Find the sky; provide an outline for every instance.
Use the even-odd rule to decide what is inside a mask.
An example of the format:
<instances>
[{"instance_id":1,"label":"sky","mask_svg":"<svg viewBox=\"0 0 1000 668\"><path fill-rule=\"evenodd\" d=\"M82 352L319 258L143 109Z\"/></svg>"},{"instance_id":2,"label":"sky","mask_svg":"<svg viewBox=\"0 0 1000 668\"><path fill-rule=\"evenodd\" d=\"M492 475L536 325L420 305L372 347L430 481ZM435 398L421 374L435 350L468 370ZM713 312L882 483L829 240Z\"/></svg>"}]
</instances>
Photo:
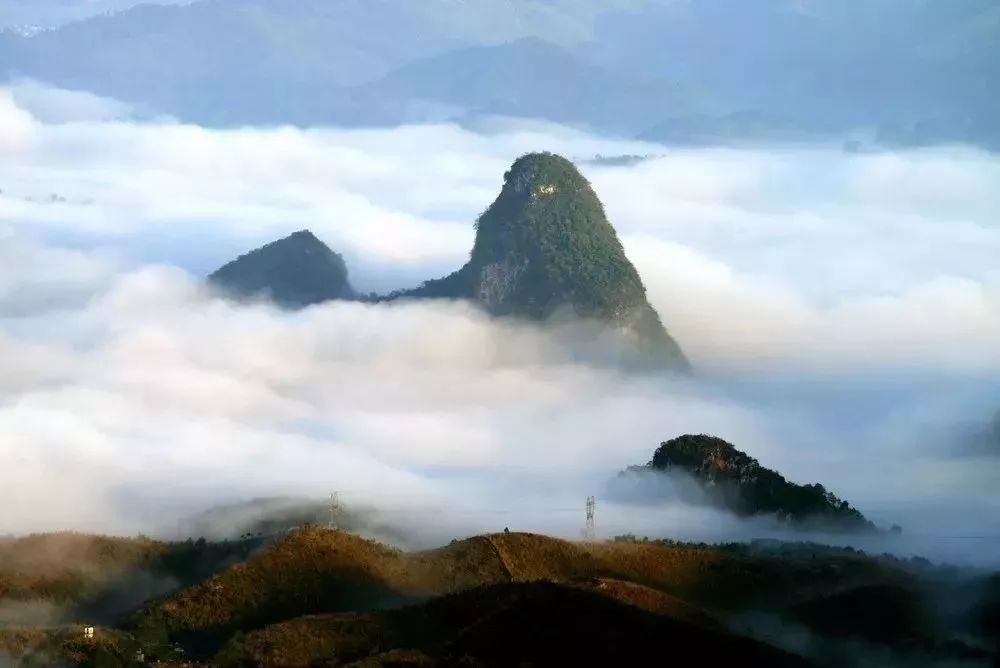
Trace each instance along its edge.
<instances>
[{"instance_id":1,"label":"sky","mask_svg":"<svg viewBox=\"0 0 1000 668\"><path fill-rule=\"evenodd\" d=\"M253 128L223 131L134 116L125 104L23 82L0 91L0 258L0 458L0 533L67 528L124 532L148 528L150 515L164 525L208 505L269 495L343 493L349 498L434 519L433 540L492 528L497 522L572 536L582 522L582 498L602 491L615 471L648 461L658 443L684 433L715 433L796 482L820 482L882 524L901 523L935 550L968 536L1000 536L994 515L1000 503L1000 445L980 438L1000 400L995 380L1000 369L1000 193L1000 158L960 145L902 152L848 153L828 146L691 150L609 139L541 122L496 118L476 126L422 125L376 130ZM463 264L473 243L473 222L499 192L504 171L519 154L547 149L575 159L598 193L666 326L692 360L695 377L628 375L534 324L495 321L462 303L327 304L297 312L230 304L204 291L203 276L235 255L307 227L347 259L353 284L360 290L387 291L443 275ZM749 529L728 518L681 506L643 515L608 503L603 530L677 534L710 524L721 537ZM629 154L652 156L628 166L601 166L588 158Z\"/></svg>"}]
</instances>

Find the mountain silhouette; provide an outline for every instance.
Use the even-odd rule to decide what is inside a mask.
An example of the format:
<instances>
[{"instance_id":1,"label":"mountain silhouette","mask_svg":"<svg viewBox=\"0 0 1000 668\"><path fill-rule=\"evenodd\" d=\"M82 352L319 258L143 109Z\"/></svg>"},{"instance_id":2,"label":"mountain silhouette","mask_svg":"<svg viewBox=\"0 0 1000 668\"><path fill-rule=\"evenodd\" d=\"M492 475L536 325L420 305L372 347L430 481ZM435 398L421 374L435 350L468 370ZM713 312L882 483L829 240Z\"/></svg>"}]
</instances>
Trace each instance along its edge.
<instances>
[{"instance_id":1,"label":"mountain silhouette","mask_svg":"<svg viewBox=\"0 0 1000 668\"><path fill-rule=\"evenodd\" d=\"M243 255L222 267L209 276L209 283L230 296L240 299L270 299L283 307L298 308L335 299L354 299L354 292L350 284L346 265L342 257L333 251L308 230L302 230Z\"/></svg>"}]
</instances>

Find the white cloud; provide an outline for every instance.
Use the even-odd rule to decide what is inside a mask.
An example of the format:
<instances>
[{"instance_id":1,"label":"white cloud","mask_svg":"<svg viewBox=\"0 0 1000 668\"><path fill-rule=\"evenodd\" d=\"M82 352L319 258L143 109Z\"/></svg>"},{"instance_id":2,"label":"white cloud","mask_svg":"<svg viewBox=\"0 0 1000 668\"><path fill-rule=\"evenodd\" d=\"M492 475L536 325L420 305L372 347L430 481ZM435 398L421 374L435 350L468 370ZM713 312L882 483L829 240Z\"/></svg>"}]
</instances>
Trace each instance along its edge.
<instances>
[{"instance_id":1,"label":"white cloud","mask_svg":"<svg viewBox=\"0 0 1000 668\"><path fill-rule=\"evenodd\" d=\"M205 296L191 278L175 270L153 268L124 276L78 312L54 311L35 323L52 331L73 330L72 322L83 315L102 326L85 340L69 340L43 348L16 340L4 349L40 358L0 387L0 422L4 427L0 455L16 464L0 474L0 487L14 491L1 530L24 530L63 523L92 527L95 520L129 527L123 508L109 509L116 495L171 485L179 498L221 499L237 490L243 494L287 492L320 494L329 489L391 489L397 493L425 494L438 486L418 471L429 466L460 478L490 469L497 481L522 476L556 476L566 484L646 458L658 435L718 422L744 441L761 440L753 415L688 393L673 383L624 377L614 371L572 362L555 342L532 326L497 323L463 304L360 305L331 304L297 313L280 312L266 306L240 307ZM58 503L49 503L50 484L60 486ZM659 400L672 402L672 409L664 412Z\"/></svg>"},{"instance_id":2,"label":"white cloud","mask_svg":"<svg viewBox=\"0 0 1000 668\"><path fill-rule=\"evenodd\" d=\"M90 297L95 286L107 283L113 275L116 262L113 252L97 250L86 251L47 246L23 234L16 234L0 226L0 308L7 315L17 314L24 315L36 314L41 310L56 308Z\"/></svg>"},{"instance_id":3,"label":"white cloud","mask_svg":"<svg viewBox=\"0 0 1000 668\"><path fill-rule=\"evenodd\" d=\"M15 104L13 97L9 91L0 89L0 158L9 158L29 148L34 140L39 129L34 120L29 113Z\"/></svg>"},{"instance_id":4,"label":"white cloud","mask_svg":"<svg viewBox=\"0 0 1000 668\"><path fill-rule=\"evenodd\" d=\"M19 107L42 123L58 123L119 120L130 117L133 111L130 105L82 91L73 91L55 88L29 79L24 79L13 82L9 89L13 100Z\"/></svg>"},{"instance_id":5,"label":"white cloud","mask_svg":"<svg viewBox=\"0 0 1000 668\"><path fill-rule=\"evenodd\" d=\"M811 302L798 290L773 278L735 272L725 264L684 247L648 237L627 238L626 248L647 283L650 299L670 325L672 331L703 369L762 371L793 368L839 374L877 373L892 369L924 370L928 369L983 373L1000 371L1000 286L952 276L931 276L900 292L837 296L826 302Z\"/></svg>"},{"instance_id":6,"label":"white cloud","mask_svg":"<svg viewBox=\"0 0 1000 668\"><path fill-rule=\"evenodd\" d=\"M0 407L0 478L0 532L60 527L136 529L151 508L164 518L202 503L269 493L392 492L486 508L514 504L539 527L575 530L577 515L549 517L530 508L573 505L619 467L648 460L657 442L684 432L718 433L795 480L818 480L854 502L917 504L945 496L980 508L998 504L995 468L926 447L925 428L967 419L999 400L991 380L1000 368L1000 309L997 302L1000 196L982 185L999 175L996 157L964 150L852 156L825 149L786 151L677 151L589 136L574 130L506 121L479 133L450 126L417 126L384 130L206 129L175 124L92 120L46 123L29 115L5 92L0 97ZM258 306L236 307L203 295L198 275L264 241L306 226L346 255L359 288L389 289L443 274L464 262L473 239L472 220L491 202L513 157L540 148L575 157L653 152L661 157L628 167L584 166L664 320L705 375L696 380L628 376L575 358L560 342L531 326L492 321L463 304L327 305L292 314ZM485 514L454 527L487 529ZM892 484L884 484L886 460L893 461Z\"/></svg>"},{"instance_id":7,"label":"white cloud","mask_svg":"<svg viewBox=\"0 0 1000 668\"><path fill-rule=\"evenodd\" d=\"M942 495L971 507L996 503L994 480L979 461L949 461L950 455L912 450L929 415L906 421L897 419L928 397L891 399L892 382L886 384L886 412L845 425L827 424L830 415L849 410L837 389L800 405L795 382L765 379L772 397L757 397L759 384L742 389L722 380L629 376L610 368L574 361L563 345L532 325L493 321L467 305L441 303L378 305L335 303L290 313L263 306L237 306L205 295L195 278L166 266L122 275L110 286L96 288L89 303L35 315L32 327L0 341L0 350L18 361L0 386L0 457L13 464L0 470L0 498L7 509L0 532L72 527L93 530L147 530L150 511L163 522L211 503L271 494L321 495L342 489L347 499L392 506L402 499L439 508L437 527L426 534L430 543L447 533L492 529L499 508L511 516L503 522L573 535L579 518L567 511L586 493L600 492L607 477L625 465L647 461L657 442L681 433L712 432L730 440L796 480L821 482L856 502L898 503L887 519ZM719 517L710 530L675 510L633 519L645 532L653 524L703 537L714 531L746 531ZM948 463L939 485L925 486L936 460ZM617 508L606 525L628 530L628 511ZM885 457L896 460L891 486L880 483ZM968 464L979 472L962 483L960 472ZM41 343L31 343L32 331L48 332Z\"/></svg>"}]
</instances>

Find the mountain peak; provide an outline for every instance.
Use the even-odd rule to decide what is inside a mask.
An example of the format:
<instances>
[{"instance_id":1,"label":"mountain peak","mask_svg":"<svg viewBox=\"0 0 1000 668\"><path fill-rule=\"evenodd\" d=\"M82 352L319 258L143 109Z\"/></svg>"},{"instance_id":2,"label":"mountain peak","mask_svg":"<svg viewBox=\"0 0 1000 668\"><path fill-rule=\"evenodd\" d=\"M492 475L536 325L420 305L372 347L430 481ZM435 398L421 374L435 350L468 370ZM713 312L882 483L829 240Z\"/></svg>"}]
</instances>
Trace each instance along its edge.
<instances>
[{"instance_id":1,"label":"mountain peak","mask_svg":"<svg viewBox=\"0 0 1000 668\"><path fill-rule=\"evenodd\" d=\"M272 252L276 249L280 250L291 251L309 254L314 253L325 254L334 252L324 243L309 229L303 229L292 233L287 236L269 243L259 249L250 252L250 254L265 250Z\"/></svg>"},{"instance_id":2,"label":"mountain peak","mask_svg":"<svg viewBox=\"0 0 1000 668\"><path fill-rule=\"evenodd\" d=\"M870 531L875 527L857 510L818 484L800 485L788 481L776 471L763 467L758 461L721 438L702 434L687 434L662 443L656 450L648 467L657 471L677 471L687 474L706 487L717 502L742 515L774 514L796 523L830 529L858 531Z\"/></svg>"},{"instance_id":3,"label":"mountain peak","mask_svg":"<svg viewBox=\"0 0 1000 668\"><path fill-rule=\"evenodd\" d=\"M283 241L292 241L292 240L317 244L325 246L315 235L310 229L303 229L292 233L283 239L279 239L274 243L279 243Z\"/></svg>"},{"instance_id":4,"label":"mountain peak","mask_svg":"<svg viewBox=\"0 0 1000 668\"><path fill-rule=\"evenodd\" d=\"M559 155L546 152L537 152L523 155L514 162L505 174L504 189L511 188L514 192L530 194L537 196L543 194L551 195L561 191L576 192L589 186L586 180L571 161Z\"/></svg>"},{"instance_id":5,"label":"mountain peak","mask_svg":"<svg viewBox=\"0 0 1000 668\"><path fill-rule=\"evenodd\" d=\"M355 295L349 283L346 265L342 257L333 251L309 230L303 229L249 252L227 264L209 276L209 282L231 296L242 299L268 298L283 306L296 308L334 299L351 299Z\"/></svg>"},{"instance_id":6,"label":"mountain peak","mask_svg":"<svg viewBox=\"0 0 1000 668\"><path fill-rule=\"evenodd\" d=\"M531 153L518 158L507 172L498 198L477 220L475 243L468 263L450 276L426 283L409 296L463 298L480 302L490 313L544 320L567 308L582 318L603 322L622 332L641 356L641 363L687 369L688 364L677 344L670 338L651 305L637 271L629 261L596 193L571 161L552 153Z\"/></svg>"}]
</instances>

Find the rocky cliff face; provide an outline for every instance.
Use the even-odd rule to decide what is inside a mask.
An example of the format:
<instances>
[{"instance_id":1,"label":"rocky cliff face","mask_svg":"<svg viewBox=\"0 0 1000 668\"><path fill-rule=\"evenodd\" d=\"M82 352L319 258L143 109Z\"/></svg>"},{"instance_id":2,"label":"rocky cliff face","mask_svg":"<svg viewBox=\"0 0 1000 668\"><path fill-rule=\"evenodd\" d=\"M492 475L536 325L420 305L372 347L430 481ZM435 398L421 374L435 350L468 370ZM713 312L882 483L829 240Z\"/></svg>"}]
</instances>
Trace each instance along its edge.
<instances>
[{"instance_id":1,"label":"rocky cliff face","mask_svg":"<svg viewBox=\"0 0 1000 668\"><path fill-rule=\"evenodd\" d=\"M355 294L349 282L347 269L343 259L307 230L303 230L250 252L227 264L209 276L209 283L229 295L241 299L267 298L287 308L298 308L334 299L353 299Z\"/></svg>"},{"instance_id":2,"label":"rocky cliff face","mask_svg":"<svg viewBox=\"0 0 1000 668\"><path fill-rule=\"evenodd\" d=\"M687 370L688 362L674 340L669 336L646 296L645 287L605 215L602 204L587 181L570 161L552 154L538 153L520 157L506 174L500 196L478 219L476 240L468 263L448 277L430 281L402 296L472 299L494 314L545 320L566 309L579 317L600 322L617 330L629 342L641 363Z\"/></svg>"}]
</instances>

